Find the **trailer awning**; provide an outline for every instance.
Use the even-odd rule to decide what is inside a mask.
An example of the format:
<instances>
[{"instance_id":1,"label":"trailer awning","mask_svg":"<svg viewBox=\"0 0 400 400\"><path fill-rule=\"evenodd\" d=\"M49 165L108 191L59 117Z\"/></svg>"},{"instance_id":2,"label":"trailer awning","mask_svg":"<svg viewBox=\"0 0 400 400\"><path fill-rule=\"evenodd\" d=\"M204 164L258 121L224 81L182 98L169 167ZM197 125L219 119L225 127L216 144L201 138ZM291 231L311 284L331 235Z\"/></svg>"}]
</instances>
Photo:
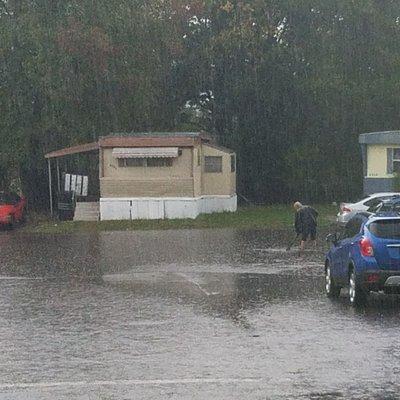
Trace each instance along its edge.
<instances>
[{"instance_id":1,"label":"trailer awning","mask_svg":"<svg viewBox=\"0 0 400 400\"><path fill-rule=\"evenodd\" d=\"M45 157L47 159L62 157L69 155L82 153L94 151L98 151L99 150L99 146L98 142L93 142L95 143L89 143L81 145L74 146L51 152L46 154Z\"/></svg>"},{"instance_id":2,"label":"trailer awning","mask_svg":"<svg viewBox=\"0 0 400 400\"><path fill-rule=\"evenodd\" d=\"M146 148L114 148L112 153L113 157L120 159L123 158L174 158L178 157L179 151L178 147L150 147Z\"/></svg>"}]
</instances>

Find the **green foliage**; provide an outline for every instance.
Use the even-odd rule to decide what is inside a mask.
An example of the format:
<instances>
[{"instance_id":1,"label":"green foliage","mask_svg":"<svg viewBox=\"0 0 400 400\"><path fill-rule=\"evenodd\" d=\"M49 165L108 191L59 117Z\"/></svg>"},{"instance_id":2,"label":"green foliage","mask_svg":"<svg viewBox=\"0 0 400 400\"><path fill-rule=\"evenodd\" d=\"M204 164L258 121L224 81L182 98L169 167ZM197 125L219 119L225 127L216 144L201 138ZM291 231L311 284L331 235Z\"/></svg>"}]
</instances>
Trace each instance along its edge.
<instances>
[{"instance_id":1,"label":"green foliage","mask_svg":"<svg viewBox=\"0 0 400 400\"><path fill-rule=\"evenodd\" d=\"M0 185L8 185L17 171L21 176L25 192L37 205L46 200L46 166L42 157L47 151L96 139L111 132L122 131L204 129L216 134L221 144L231 147L238 153L238 192L258 202L286 201L295 198L306 201L339 200L358 195L361 190L361 161L357 135L363 132L396 129L400 127L400 85L399 75L400 3L392 0L341 1L277 0L122 0L38 0L22 1L0 0Z\"/></svg>"}]
</instances>

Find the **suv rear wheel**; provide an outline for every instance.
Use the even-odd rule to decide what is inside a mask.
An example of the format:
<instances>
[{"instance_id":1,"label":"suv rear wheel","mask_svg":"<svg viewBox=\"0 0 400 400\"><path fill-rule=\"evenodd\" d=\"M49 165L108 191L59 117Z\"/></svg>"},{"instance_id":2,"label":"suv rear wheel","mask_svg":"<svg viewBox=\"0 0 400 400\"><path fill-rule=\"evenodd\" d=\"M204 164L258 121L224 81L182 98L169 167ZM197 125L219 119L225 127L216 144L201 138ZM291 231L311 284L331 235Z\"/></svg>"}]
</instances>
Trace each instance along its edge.
<instances>
[{"instance_id":1,"label":"suv rear wheel","mask_svg":"<svg viewBox=\"0 0 400 400\"><path fill-rule=\"evenodd\" d=\"M355 272L354 267L351 267L349 274L349 300L350 304L356 306L365 304L367 299L367 294L359 284L357 281Z\"/></svg>"},{"instance_id":2,"label":"suv rear wheel","mask_svg":"<svg viewBox=\"0 0 400 400\"><path fill-rule=\"evenodd\" d=\"M331 272L331 268L329 262L326 263L325 272L325 290L328 297L334 298L338 298L340 294L340 287L336 285L332 276Z\"/></svg>"}]
</instances>

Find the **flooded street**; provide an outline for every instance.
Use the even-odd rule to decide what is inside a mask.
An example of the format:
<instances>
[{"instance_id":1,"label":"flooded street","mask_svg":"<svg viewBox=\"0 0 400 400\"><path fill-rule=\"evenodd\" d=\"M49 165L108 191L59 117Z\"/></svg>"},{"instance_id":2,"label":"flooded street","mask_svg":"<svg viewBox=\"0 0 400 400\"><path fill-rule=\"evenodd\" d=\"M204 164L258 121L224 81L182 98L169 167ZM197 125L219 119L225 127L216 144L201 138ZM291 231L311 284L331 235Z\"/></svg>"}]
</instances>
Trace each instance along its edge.
<instances>
[{"instance_id":1,"label":"flooded street","mask_svg":"<svg viewBox=\"0 0 400 400\"><path fill-rule=\"evenodd\" d=\"M18 232L0 232L0 399L24 400L53 399L286 399L294 398L317 399L396 399L400 390L400 302L375 296L364 310L352 310L344 297L337 301L329 301L324 294L323 256L326 245L321 242L318 249L300 258L295 251L284 251L289 239L283 232L222 230L149 232L110 232L68 235L29 235Z\"/></svg>"}]
</instances>

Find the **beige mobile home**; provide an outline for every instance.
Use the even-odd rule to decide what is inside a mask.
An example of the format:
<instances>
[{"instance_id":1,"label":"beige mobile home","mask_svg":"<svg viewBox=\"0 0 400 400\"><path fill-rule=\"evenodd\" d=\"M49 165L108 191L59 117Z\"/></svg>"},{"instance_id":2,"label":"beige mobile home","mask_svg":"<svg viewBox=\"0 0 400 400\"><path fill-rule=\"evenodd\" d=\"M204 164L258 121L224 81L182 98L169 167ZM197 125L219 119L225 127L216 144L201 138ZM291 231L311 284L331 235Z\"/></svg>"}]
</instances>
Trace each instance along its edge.
<instances>
[{"instance_id":1,"label":"beige mobile home","mask_svg":"<svg viewBox=\"0 0 400 400\"><path fill-rule=\"evenodd\" d=\"M395 190L395 177L400 175L400 131L384 131L380 132L364 133L359 136L359 142L361 146L363 166L363 178L364 194L367 195L380 192L391 192Z\"/></svg>"},{"instance_id":2,"label":"beige mobile home","mask_svg":"<svg viewBox=\"0 0 400 400\"><path fill-rule=\"evenodd\" d=\"M149 133L113 135L101 138L98 142L60 150L48 154L50 178L52 170L51 160L56 159L58 182L60 178L59 160L72 154L95 152L99 155L99 193L97 205L100 220L135 219L194 218L200 214L227 211L236 211L237 206L236 187L236 155L231 150L215 145L209 137L202 133L181 132L177 133ZM84 207L77 202L77 207Z\"/></svg>"}]
</instances>

